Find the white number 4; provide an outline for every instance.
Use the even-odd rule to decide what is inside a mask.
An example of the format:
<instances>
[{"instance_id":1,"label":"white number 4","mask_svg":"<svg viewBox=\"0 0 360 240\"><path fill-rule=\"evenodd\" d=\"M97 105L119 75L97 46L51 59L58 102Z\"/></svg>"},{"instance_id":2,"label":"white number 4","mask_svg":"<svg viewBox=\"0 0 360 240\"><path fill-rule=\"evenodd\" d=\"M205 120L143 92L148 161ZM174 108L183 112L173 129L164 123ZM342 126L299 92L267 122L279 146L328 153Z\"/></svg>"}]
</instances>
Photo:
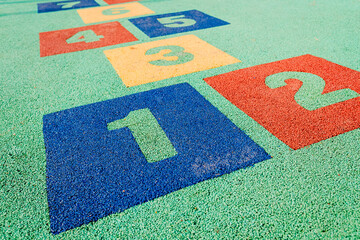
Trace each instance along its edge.
<instances>
[{"instance_id":1,"label":"white number 4","mask_svg":"<svg viewBox=\"0 0 360 240\"><path fill-rule=\"evenodd\" d=\"M105 38L101 35L96 35L94 31L92 30L84 30L86 31L81 31L77 33L71 37L66 40L66 41L68 44L81 42L85 42L87 43L99 41L101 38Z\"/></svg>"},{"instance_id":2,"label":"white number 4","mask_svg":"<svg viewBox=\"0 0 360 240\"><path fill-rule=\"evenodd\" d=\"M186 18L185 15L177 15L179 16L166 17L162 18L158 18L157 20L166 27L176 28L180 27L184 27L191 26L197 23L196 22L194 19L192 19Z\"/></svg>"}]
</instances>

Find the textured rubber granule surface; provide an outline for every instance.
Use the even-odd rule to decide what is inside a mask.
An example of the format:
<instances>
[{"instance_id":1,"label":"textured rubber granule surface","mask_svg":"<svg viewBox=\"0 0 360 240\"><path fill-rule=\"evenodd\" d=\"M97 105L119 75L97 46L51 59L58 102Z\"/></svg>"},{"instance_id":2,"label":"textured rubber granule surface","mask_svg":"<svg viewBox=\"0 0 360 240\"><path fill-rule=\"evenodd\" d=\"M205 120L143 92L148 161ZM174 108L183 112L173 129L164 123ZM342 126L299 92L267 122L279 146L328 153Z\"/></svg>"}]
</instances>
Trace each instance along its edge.
<instances>
[{"instance_id":1,"label":"textured rubber granule surface","mask_svg":"<svg viewBox=\"0 0 360 240\"><path fill-rule=\"evenodd\" d=\"M0 32L2 39L0 49L0 239L263 239L360 239L360 128L346 128L358 120L357 109L348 109L345 115L333 106L330 117L342 122L336 125L337 133L302 145L297 150L261 123L270 121L269 126L277 125L282 119L257 119L210 86L204 79L253 68L296 57L309 55L337 65L339 69L351 70L352 81L347 85L341 85L346 80L334 78L327 90L328 76L333 70L327 67L311 73L324 72L325 90L329 92L348 88L358 92L360 81L356 76L360 70L359 36L360 2L356 0L277 1L209 0L145 0L137 2L145 7L146 13L133 15L130 19L196 10L230 24L215 27L181 32L168 36L150 38L126 18L107 20L86 24L78 12L93 9L80 4L72 9L38 13L38 4L51 1L19 1L0 1ZM169 193L156 195L151 200L55 235L51 232L47 182L47 158L43 132L45 115L68 112L73 109L125 97L173 86L186 82L219 113L272 157L267 160ZM189 73L179 65L178 70L189 74L166 77L159 81L127 87L103 52L110 50L190 35L193 35L217 49L239 60L219 66ZM118 22L138 40L79 51L41 57L40 33L92 26L109 22ZM291 78L284 87L268 89L291 97L291 103L276 102L281 108L298 103L295 96L302 83ZM266 86L266 82L260 82L251 93L258 101L247 100L253 108L261 110L254 103L263 99L262 91ZM192 53L196 62L201 62L195 53L189 52L184 45L180 58ZM335 104L345 105L349 102L358 104L358 97ZM111 6L104 1L95 0L99 7ZM100 39L101 34L94 31L95 36L90 32L85 33ZM178 61L176 56L164 57L169 61ZM76 164L73 169L85 170L81 164ZM160 127L165 126L152 112ZM160 57L171 51L159 52ZM299 71L299 68L293 68L285 71ZM259 116L267 115L253 110ZM144 59L139 54L139 63ZM111 1L116 5L122 1ZM270 101L267 106L274 107ZM172 143L177 153L176 144Z\"/></svg>"}]
</instances>

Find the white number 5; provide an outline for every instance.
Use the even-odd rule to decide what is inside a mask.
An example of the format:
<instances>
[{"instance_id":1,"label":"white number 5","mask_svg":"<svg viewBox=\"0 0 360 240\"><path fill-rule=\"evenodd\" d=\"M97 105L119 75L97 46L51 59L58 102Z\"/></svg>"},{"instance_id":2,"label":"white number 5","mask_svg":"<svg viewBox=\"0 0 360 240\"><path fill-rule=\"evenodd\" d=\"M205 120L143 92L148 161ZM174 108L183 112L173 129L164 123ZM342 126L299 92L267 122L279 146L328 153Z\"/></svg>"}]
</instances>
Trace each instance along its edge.
<instances>
[{"instance_id":1,"label":"white number 5","mask_svg":"<svg viewBox=\"0 0 360 240\"><path fill-rule=\"evenodd\" d=\"M196 22L195 20L186 18L185 15L177 15L179 16L166 17L162 18L158 18L157 20L166 27L176 28L181 27L185 27L194 25Z\"/></svg>"}]
</instances>

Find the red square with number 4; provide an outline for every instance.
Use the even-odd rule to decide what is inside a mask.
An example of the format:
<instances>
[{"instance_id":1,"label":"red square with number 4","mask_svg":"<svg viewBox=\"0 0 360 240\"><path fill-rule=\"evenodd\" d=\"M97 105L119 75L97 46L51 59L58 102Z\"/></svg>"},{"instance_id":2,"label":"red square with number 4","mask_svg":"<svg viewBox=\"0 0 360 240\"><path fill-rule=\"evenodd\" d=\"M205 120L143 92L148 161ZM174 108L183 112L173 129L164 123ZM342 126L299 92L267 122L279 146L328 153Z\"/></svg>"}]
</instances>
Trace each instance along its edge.
<instances>
[{"instance_id":1,"label":"red square with number 4","mask_svg":"<svg viewBox=\"0 0 360 240\"><path fill-rule=\"evenodd\" d=\"M301 56L239 70L205 79L207 83L240 109L293 149L297 149L355 129L360 128L360 72L344 67L321 58L310 55Z\"/></svg>"},{"instance_id":2,"label":"red square with number 4","mask_svg":"<svg viewBox=\"0 0 360 240\"><path fill-rule=\"evenodd\" d=\"M55 31L45 32L39 34L40 40L40 56L42 57L84 50L97 48L139 40L127 30L118 22L110 22L101 24Z\"/></svg>"}]
</instances>

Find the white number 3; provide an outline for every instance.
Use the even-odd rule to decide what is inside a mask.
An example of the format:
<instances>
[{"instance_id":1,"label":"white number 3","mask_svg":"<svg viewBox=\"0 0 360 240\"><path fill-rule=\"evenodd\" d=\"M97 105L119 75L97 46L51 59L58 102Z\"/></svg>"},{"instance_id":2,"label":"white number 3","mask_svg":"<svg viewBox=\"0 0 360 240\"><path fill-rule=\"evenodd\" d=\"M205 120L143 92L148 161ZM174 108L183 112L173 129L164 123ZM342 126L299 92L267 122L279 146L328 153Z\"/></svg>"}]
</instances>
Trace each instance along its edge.
<instances>
[{"instance_id":1,"label":"white number 3","mask_svg":"<svg viewBox=\"0 0 360 240\"><path fill-rule=\"evenodd\" d=\"M181 27L185 27L194 25L196 22L195 20L186 18L185 15L177 15L179 16L166 17L162 18L158 18L157 20L166 27L176 28Z\"/></svg>"}]
</instances>

